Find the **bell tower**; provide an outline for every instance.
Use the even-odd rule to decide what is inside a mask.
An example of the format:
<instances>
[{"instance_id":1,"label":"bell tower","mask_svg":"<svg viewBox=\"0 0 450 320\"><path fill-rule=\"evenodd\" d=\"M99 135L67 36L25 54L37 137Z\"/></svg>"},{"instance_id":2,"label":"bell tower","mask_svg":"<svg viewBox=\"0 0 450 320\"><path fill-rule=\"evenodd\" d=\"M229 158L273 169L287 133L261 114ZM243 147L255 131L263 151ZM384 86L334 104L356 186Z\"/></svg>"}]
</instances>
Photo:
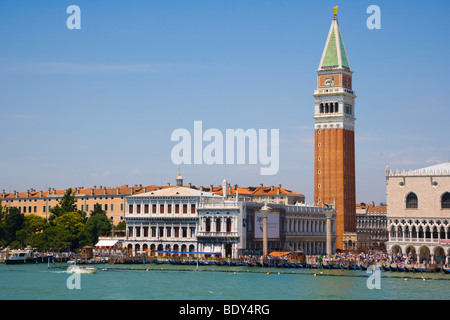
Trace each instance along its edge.
<instances>
[{"instance_id":1,"label":"bell tower","mask_svg":"<svg viewBox=\"0 0 450 320\"><path fill-rule=\"evenodd\" d=\"M356 96L353 90L352 77L353 72L350 67L337 19L337 7L334 7L334 13L325 46L317 73L317 88L314 92L315 111L314 115L315 131L314 178L314 201L318 206L333 205L336 209L336 231L337 235L336 248L344 249L344 232L356 232L355 164L354 130L355 126L355 100Z\"/></svg>"}]
</instances>

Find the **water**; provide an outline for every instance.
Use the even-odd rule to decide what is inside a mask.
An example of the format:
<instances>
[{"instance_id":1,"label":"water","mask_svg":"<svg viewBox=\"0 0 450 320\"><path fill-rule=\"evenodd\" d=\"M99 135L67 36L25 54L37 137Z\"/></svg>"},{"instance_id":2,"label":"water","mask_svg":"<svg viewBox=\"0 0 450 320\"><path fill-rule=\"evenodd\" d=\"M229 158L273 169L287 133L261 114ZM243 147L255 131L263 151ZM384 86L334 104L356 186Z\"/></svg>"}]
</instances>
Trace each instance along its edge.
<instances>
[{"instance_id":1,"label":"water","mask_svg":"<svg viewBox=\"0 0 450 320\"><path fill-rule=\"evenodd\" d=\"M194 266L156 265L96 265L98 271L94 274L80 274L80 289L68 289L66 282L71 275L65 272L68 264L55 264L49 269L46 264L6 265L0 264L0 300L44 300L48 299L61 300L114 300L139 299L154 300L299 300L318 299L397 300L422 299L431 300L448 299L450 295L450 276L442 273L423 273L381 272L380 289L369 289L366 284L369 274L361 270L336 270L235 267L199 266L198 272Z\"/></svg>"}]
</instances>

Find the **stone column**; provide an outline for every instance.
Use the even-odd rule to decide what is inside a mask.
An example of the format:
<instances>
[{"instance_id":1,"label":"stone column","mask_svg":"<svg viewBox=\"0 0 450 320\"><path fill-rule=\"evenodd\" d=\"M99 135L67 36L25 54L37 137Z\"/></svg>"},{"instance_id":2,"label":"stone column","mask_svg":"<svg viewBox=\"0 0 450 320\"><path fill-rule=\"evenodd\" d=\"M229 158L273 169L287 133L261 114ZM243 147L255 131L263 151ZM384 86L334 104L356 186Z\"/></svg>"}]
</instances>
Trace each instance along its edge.
<instances>
[{"instance_id":1,"label":"stone column","mask_svg":"<svg viewBox=\"0 0 450 320\"><path fill-rule=\"evenodd\" d=\"M268 214L271 208L267 206L267 202L265 200L265 203L261 210L263 217L263 255L265 258L268 254L268 230L268 226L267 222Z\"/></svg>"},{"instance_id":2,"label":"stone column","mask_svg":"<svg viewBox=\"0 0 450 320\"><path fill-rule=\"evenodd\" d=\"M332 220L331 222L332 214L330 213L326 213L326 255L329 257L331 257L332 253Z\"/></svg>"}]
</instances>

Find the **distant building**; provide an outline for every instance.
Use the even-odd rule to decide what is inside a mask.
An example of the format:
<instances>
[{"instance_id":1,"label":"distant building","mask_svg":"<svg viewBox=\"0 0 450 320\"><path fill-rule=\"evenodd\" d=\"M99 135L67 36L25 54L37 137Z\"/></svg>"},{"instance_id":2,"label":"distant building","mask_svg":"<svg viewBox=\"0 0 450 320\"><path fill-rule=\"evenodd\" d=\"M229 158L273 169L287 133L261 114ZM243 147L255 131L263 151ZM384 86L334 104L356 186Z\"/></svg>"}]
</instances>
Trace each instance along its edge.
<instances>
[{"instance_id":1,"label":"distant building","mask_svg":"<svg viewBox=\"0 0 450 320\"><path fill-rule=\"evenodd\" d=\"M446 260L450 254L450 161L437 165L415 170L403 171L393 171L386 167L387 205L387 226L389 233L389 238L387 244L387 250L391 253L396 254L409 255L418 261L427 261L442 262Z\"/></svg>"},{"instance_id":2,"label":"distant building","mask_svg":"<svg viewBox=\"0 0 450 320\"><path fill-rule=\"evenodd\" d=\"M93 186L92 188L76 187L72 188L76 201L77 209L89 213L94 209L94 205L98 203L106 213L113 223L117 224L125 219L126 207L125 197L132 195L141 194L173 187L169 182L165 186L153 185L142 186L142 184L132 186L124 185L119 187ZM7 193L4 189L0 194L0 200L3 205L9 207L17 207L21 213L28 214L35 214L47 219L50 215L50 209L58 205L66 190L57 190L49 187L47 191L37 191L31 188L25 192L19 192L15 191ZM238 196L241 200L261 202L266 200L272 203L283 203L288 204L303 203L305 199L304 195L281 187L281 185L264 187L262 184L258 187L230 187L227 183L227 199L233 200ZM223 194L223 186L196 187L190 183L183 186L186 188L221 195Z\"/></svg>"},{"instance_id":3,"label":"distant building","mask_svg":"<svg viewBox=\"0 0 450 320\"><path fill-rule=\"evenodd\" d=\"M371 204L361 203L356 205L356 215L357 223L356 227L357 239L357 245L358 249L363 249L383 251L386 249L385 244L388 240L387 229L387 206L384 205L376 206L373 201Z\"/></svg>"}]
</instances>

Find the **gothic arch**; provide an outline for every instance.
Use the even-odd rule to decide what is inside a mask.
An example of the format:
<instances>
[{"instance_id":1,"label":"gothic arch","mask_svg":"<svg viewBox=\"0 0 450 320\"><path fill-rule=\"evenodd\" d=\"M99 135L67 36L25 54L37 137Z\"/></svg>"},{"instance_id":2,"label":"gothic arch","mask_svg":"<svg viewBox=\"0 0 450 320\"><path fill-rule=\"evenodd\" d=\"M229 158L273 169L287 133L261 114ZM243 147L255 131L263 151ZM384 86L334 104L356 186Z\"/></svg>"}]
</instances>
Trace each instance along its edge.
<instances>
[{"instance_id":1,"label":"gothic arch","mask_svg":"<svg viewBox=\"0 0 450 320\"><path fill-rule=\"evenodd\" d=\"M450 209L450 194L449 192L445 192L441 197L441 209Z\"/></svg>"},{"instance_id":2,"label":"gothic arch","mask_svg":"<svg viewBox=\"0 0 450 320\"><path fill-rule=\"evenodd\" d=\"M411 192L407 194L405 202L406 209L417 209L418 207L418 199L417 195L413 192Z\"/></svg>"}]
</instances>

